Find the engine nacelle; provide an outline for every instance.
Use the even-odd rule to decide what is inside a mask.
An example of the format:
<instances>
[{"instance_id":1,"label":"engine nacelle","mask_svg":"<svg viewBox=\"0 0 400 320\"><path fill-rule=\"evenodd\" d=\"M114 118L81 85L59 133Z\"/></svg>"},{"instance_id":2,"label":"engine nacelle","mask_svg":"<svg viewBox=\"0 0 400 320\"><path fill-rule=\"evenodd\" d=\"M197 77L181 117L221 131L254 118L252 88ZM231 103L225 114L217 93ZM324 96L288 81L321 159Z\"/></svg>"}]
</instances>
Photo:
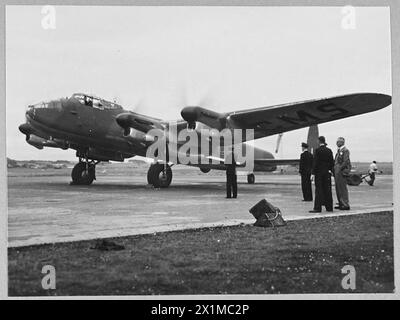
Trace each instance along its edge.
<instances>
[{"instance_id":1,"label":"engine nacelle","mask_svg":"<svg viewBox=\"0 0 400 320\"><path fill-rule=\"evenodd\" d=\"M210 127L220 130L226 128L226 115L221 113L216 112L211 110L196 106L189 106L182 109L181 114L182 118L188 123L188 128L189 128L198 121L205 124Z\"/></svg>"},{"instance_id":2,"label":"engine nacelle","mask_svg":"<svg viewBox=\"0 0 400 320\"><path fill-rule=\"evenodd\" d=\"M160 128L160 122L159 120L144 116L131 112L126 112L118 115L117 114L116 120L118 124L119 125L124 129L125 133L127 133L129 128L132 128L142 132L147 132L152 129L156 128Z\"/></svg>"}]
</instances>

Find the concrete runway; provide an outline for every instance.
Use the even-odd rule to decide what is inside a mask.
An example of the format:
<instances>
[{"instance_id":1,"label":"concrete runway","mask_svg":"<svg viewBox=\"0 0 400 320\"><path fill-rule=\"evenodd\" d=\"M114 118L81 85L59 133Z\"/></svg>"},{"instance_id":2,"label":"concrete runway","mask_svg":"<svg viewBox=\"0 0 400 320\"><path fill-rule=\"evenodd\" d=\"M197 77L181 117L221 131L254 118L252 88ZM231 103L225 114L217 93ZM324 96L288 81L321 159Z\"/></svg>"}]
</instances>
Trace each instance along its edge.
<instances>
[{"instance_id":1,"label":"concrete runway","mask_svg":"<svg viewBox=\"0 0 400 320\"><path fill-rule=\"evenodd\" d=\"M225 199L225 178L222 172L206 174L200 174L198 169L192 168L184 169L173 167L174 176L170 188L157 190L146 186L146 176L147 168L130 168L126 165L115 170L108 166L98 166L97 179L91 186L69 186L71 169L47 170L17 168L8 171L8 238L10 247L37 244L131 235L207 226L228 225L254 222L254 218L248 211L255 203L264 198L280 208L285 219L289 220L314 217L307 211L312 209L313 204L301 201L300 177L296 175L282 175L276 174L256 175L256 184L248 186L245 176L239 178L239 199ZM357 187L349 187L352 211L346 213L355 214L374 211L393 210L392 175L379 175L376 181L376 186L372 187L364 183ZM344 213L335 210L334 215ZM323 212L318 216L329 216Z\"/></svg>"}]
</instances>

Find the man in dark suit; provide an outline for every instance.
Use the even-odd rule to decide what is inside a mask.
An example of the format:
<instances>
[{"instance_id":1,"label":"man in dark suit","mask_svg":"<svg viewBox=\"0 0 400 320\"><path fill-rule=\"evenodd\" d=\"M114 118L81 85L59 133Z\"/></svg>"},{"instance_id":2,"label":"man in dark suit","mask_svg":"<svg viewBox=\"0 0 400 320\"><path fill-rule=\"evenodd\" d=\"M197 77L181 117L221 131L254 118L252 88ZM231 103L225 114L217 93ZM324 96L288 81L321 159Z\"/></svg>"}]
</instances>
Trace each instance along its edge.
<instances>
[{"instance_id":1,"label":"man in dark suit","mask_svg":"<svg viewBox=\"0 0 400 320\"><path fill-rule=\"evenodd\" d=\"M331 184L331 174L334 169L334 162L332 150L326 147L325 137L321 136L318 138L320 146L315 150L314 157L312 173L314 177L315 181L315 196L314 209L308 212L313 213L321 212L323 204L328 212L333 212L333 204Z\"/></svg>"},{"instance_id":2,"label":"man in dark suit","mask_svg":"<svg viewBox=\"0 0 400 320\"><path fill-rule=\"evenodd\" d=\"M236 166L236 162L233 147L232 150L227 156L225 159L226 173L227 180L226 184L227 192L227 198L232 198L232 192L233 194L233 198L237 198L237 181Z\"/></svg>"},{"instance_id":3,"label":"man in dark suit","mask_svg":"<svg viewBox=\"0 0 400 320\"><path fill-rule=\"evenodd\" d=\"M301 145L302 147L302 151L303 151L300 157L300 161L299 172L301 176L301 181L303 197L303 201L312 201L313 199L312 192L311 175L313 163L313 156L308 150L308 146L304 141Z\"/></svg>"},{"instance_id":4,"label":"man in dark suit","mask_svg":"<svg viewBox=\"0 0 400 320\"><path fill-rule=\"evenodd\" d=\"M350 210L349 202L349 198L347 186L347 177L349 176L351 169L350 154L349 150L345 147L345 140L342 136L337 139L337 145L338 149L337 153L335 157L334 169L335 179L335 185L336 193L339 205L335 207L335 209L344 210Z\"/></svg>"}]
</instances>

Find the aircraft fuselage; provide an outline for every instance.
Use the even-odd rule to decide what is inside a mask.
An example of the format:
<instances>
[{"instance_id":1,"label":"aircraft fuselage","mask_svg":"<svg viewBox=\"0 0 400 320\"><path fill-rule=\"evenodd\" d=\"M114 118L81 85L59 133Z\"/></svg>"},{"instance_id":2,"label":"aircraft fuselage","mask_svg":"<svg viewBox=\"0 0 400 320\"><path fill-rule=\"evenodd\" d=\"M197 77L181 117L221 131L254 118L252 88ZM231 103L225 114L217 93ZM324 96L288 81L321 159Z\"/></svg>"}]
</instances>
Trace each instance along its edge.
<instances>
[{"instance_id":1,"label":"aircraft fuselage","mask_svg":"<svg viewBox=\"0 0 400 320\"><path fill-rule=\"evenodd\" d=\"M39 103L28 107L26 114L26 123L20 126L20 130L27 136L27 142L40 149L44 147L58 147L64 149L71 148L77 151L77 156L99 161L120 161L137 155L145 157L147 149L154 142L146 139L146 131L153 128L149 123L168 123L162 120L140 115L132 112L137 130L132 129L127 134L116 120L118 115L129 112L117 104L91 97L90 104L85 100L88 96L81 94L76 94L71 97ZM273 159L273 154L261 149L248 146L254 153L255 157L266 159ZM194 166L202 168L205 172L209 169L225 169L219 164L208 164L206 169L200 162ZM276 171L276 166L255 165L254 171ZM180 130L187 127L186 121L179 121L174 124ZM201 129L210 128L202 123ZM219 152L219 156L223 156L222 148ZM184 143L177 143L178 148ZM175 162L179 164L179 159Z\"/></svg>"}]
</instances>

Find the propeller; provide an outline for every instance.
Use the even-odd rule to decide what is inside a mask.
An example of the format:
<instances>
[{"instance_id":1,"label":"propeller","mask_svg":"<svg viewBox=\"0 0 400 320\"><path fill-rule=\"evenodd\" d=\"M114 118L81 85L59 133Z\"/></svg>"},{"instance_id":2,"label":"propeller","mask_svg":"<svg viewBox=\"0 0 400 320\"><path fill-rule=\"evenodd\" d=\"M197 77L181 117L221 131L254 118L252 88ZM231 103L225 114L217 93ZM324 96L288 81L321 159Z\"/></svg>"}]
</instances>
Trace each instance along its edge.
<instances>
[{"instance_id":1,"label":"propeller","mask_svg":"<svg viewBox=\"0 0 400 320\"><path fill-rule=\"evenodd\" d=\"M193 130L196 128L196 120L188 114L193 111L194 108L199 107L206 108L215 105L215 100L214 95L211 89L203 90L203 93L199 95L200 90L197 88L195 92L194 88L194 84L189 87L192 89L188 89L188 85L184 84L181 92L180 105L184 107L181 111L181 115L184 120L187 121L187 128Z\"/></svg>"},{"instance_id":2,"label":"propeller","mask_svg":"<svg viewBox=\"0 0 400 320\"><path fill-rule=\"evenodd\" d=\"M133 107L128 107L128 110L132 112L132 113L125 113L118 115L116 118L117 123L123 128L123 135L125 136L129 136L132 132L131 128L132 118L135 118L131 115L133 113L137 113L139 117L146 112L146 106L144 97L143 96L141 97L137 97L135 102L133 103ZM121 104L117 101L121 100L116 96L114 96L113 101L118 104ZM144 123L142 124L146 125L149 123ZM140 123L141 121L135 120Z\"/></svg>"},{"instance_id":3,"label":"propeller","mask_svg":"<svg viewBox=\"0 0 400 320\"><path fill-rule=\"evenodd\" d=\"M146 111L146 104L145 99L143 96L139 96L139 95L128 101L133 104L128 104L128 108L127 109L133 112L138 113L145 113ZM117 104L122 105L123 105L123 100L118 94L114 94L112 101Z\"/></svg>"},{"instance_id":4,"label":"propeller","mask_svg":"<svg viewBox=\"0 0 400 320\"><path fill-rule=\"evenodd\" d=\"M199 106L206 107L214 104L215 100L215 95L211 87L205 89L198 88L194 83L189 86L185 83L182 87L181 96L181 101L183 106Z\"/></svg>"},{"instance_id":5,"label":"propeller","mask_svg":"<svg viewBox=\"0 0 400 320\"><path fill-rule=\"evenodd\" d=\"M146 107L146 103L144 97L141 97L136 100L136 103L135 103L132 111L138 113L145 113L147 108Z\"/></svg>"}]
</instances>

